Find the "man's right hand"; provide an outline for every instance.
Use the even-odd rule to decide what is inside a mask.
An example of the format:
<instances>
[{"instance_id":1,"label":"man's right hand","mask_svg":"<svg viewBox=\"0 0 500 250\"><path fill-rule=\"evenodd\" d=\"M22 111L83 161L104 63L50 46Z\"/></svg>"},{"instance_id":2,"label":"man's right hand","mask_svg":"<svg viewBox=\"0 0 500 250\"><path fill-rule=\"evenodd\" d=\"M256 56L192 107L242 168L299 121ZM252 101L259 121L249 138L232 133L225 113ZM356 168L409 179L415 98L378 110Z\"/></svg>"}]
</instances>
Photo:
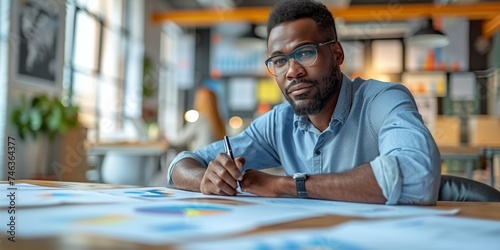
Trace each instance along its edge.
<instances>
[{"instance_id":1,"label":"man's right hand","mask_svg":"<svg viewBox=\"0 0 500 250\"><path fill-rule=\"evenodd\" d=\"M242 175L241 170L244 164L245 160L241 157L237 157L234 161L228 157L225 153L220 153L214 160L210 162L205 172L200 185L200 190L203 194L207 194L224 195L233 196L237 194L237 181L242 180Z\"/></svg>"}]
</instances>

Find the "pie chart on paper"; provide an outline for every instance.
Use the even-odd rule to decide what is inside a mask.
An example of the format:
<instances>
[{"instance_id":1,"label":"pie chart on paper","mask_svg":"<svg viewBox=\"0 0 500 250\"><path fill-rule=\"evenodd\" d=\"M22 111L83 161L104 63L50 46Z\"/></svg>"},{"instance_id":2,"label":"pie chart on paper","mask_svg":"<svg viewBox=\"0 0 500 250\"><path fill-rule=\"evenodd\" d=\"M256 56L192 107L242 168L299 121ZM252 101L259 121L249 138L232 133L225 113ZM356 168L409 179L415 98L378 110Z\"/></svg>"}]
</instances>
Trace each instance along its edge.
<instances>
[{"instance_id":1,"label":"pie chart on paper","mask_svg":"<svg viewBox=\"0 0 500 250\"><path fill-rule=\"evenodd\" d=\"M208 205L166 205L162 206L157 206L136 208L135 211L139 213L153 214L157 214L173 216L190 217L207 216L211 216L220 215L231 211L231 209L224 207Z\"/></svg>"},{"instance_id":2,"label":"pie chart on paper","mask_svg":"<svg viewBox=\"0 0 500 250\"><path fill-rule=\"evenodd\" d=\"M53 192L51 193L47 193L39 194L38 196L42 197L51 198L49 197L59 198L76 197L81 195L67 192L69 193L59 193Z\"/></svg>"}]
</instances>

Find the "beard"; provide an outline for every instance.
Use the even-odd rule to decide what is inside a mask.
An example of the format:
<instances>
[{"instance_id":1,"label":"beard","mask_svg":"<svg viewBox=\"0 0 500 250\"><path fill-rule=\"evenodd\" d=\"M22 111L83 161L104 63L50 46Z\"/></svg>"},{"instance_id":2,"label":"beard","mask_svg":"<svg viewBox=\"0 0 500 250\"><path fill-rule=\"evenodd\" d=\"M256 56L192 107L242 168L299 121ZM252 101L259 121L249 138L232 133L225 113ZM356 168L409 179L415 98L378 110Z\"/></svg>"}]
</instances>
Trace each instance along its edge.
<instances>
[{"instance_id":1,"label":"beard","mask_svg":"<svg viewBox=\"0 0 500 250\"><path fill-rule=\"evenodd\" d=\"M341 84L340 79L338 76L340 71L339 66L334 66L332 65L329 70L329 74L322 79L322 86L318 80L310 80L312 81L305 80L301 82L307 82L313 85L313 88L316 88L317 92L310 101L305 101L301 104L299 104L292 99L288 94L285 94L285 97L292 107L295 114L300 115L314 115L319 113L334 96L337 91L338 91ZM300 100L307 97L307 94L304 94L296 97ZM295 85L294 83L289 86Z\"/></svg>"}]
</instances>

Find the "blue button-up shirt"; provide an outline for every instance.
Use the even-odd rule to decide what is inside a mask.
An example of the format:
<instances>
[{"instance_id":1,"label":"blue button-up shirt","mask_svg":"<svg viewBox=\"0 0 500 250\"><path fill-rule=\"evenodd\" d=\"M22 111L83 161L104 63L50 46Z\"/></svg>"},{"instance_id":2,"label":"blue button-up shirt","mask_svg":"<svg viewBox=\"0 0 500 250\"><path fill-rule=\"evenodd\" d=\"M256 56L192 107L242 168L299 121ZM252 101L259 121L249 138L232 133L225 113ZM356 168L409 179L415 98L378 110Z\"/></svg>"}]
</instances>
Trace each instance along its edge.
<instances>
[{"instance_id":1,"label":"blue button-up shirt","mask_svg":"<svg viewBox=\"0 0 500 250\"><path fill-rule=\"evenodd\" d=\"M328 128L321 132L309 121L308 117L295 115L290 105L285 103L276 106L269 112L255 119L242 133L230 138L234 156L244 157L246 161L244 169L262 169L279 166L283 167L287 175L300 172L311 174L340 173L351 169L364 163L370 163L378 184L387 200L386 204L410 204L433 205L437 200L440 178L440 156L439 151L430 133L423 122L411 93L401 84L381 82L376 80L364 80L358 77L352 81L344 76L338 101ZM174 158L169 168L168 175L169 184L173 185L171 175L174 165L183 158L190 157L207 166L220 152L224 152L223 142L219 141L193 152L182 152Z\"/></svg>"}]
</instances>

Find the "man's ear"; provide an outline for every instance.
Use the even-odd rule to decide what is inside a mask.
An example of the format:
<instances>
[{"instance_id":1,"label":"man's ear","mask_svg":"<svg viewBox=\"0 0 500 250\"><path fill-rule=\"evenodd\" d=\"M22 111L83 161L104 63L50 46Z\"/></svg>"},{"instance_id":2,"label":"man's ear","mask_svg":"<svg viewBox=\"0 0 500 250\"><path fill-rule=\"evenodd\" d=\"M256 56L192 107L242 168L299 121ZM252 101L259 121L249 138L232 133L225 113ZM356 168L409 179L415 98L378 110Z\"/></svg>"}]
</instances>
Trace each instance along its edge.
<instances>
[{"instance_id":1,"label":"man's ear","mask_svg":"<svg viewBox=\"0 0 500 250\"><path fill-rule=\"evenodd\" d=\"M338 41L334 43L333 54L333 60L337 63L335 64L340 65L343 63L344 59L344 52L342 46L339 41Z\"/></svg>"}]
</instances>

